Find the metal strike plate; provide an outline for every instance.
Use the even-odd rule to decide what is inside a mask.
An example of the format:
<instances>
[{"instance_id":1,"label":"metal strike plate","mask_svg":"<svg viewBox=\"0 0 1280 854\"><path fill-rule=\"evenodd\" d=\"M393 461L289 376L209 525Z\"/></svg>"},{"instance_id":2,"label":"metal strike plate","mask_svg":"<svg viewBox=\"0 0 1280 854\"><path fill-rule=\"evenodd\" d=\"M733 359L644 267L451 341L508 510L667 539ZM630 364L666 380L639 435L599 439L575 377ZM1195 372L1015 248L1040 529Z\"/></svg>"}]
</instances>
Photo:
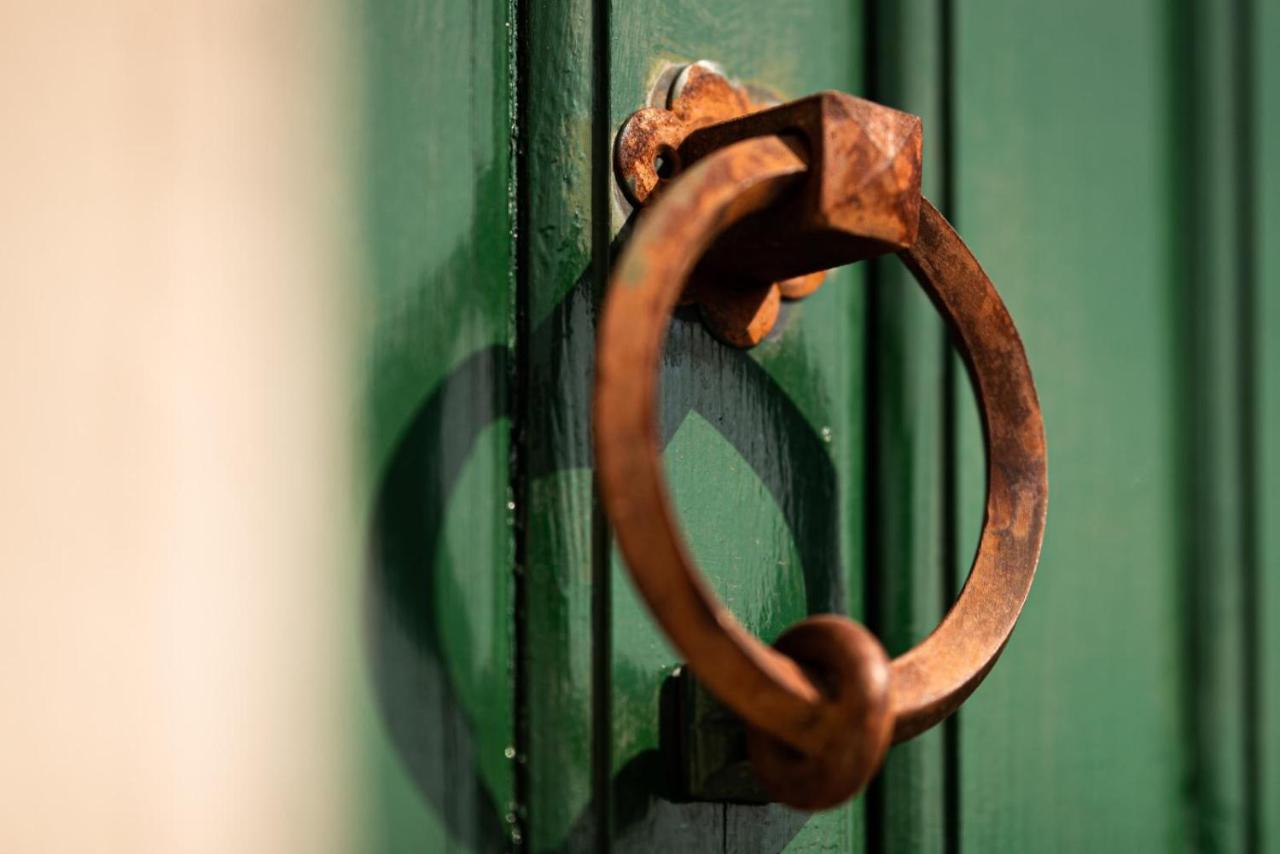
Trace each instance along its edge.
<instances>
[{"instance_id":1,"label":"metal strike plate","mask_svg":"<svg viewBox=\"0 0 1280 854\"><path fill-rule=\"evenodd\" d=\"M690 801L753 804L764 804L772 802L759 786L748 761L745 729L741 721L701 685L686 666L673 671L664 689L672 697L669 737L662 746L670 754L668 766L673 776L673 793L677 799Z\"/></svg>"}]
</instances>

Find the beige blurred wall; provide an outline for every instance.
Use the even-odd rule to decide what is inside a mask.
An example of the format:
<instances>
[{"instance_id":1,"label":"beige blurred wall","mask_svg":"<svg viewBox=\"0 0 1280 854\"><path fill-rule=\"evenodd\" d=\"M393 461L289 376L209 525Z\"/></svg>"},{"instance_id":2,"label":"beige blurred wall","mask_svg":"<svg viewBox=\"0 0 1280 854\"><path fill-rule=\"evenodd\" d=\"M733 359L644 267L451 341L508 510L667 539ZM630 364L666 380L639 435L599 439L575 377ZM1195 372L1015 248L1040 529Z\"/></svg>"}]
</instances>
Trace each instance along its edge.
<instances>
[{"instance_id":1,"label":"beige blurred wall","mask_svg":"<svg viewBox=\"0 0 1280 854\"><path fill-rule=\"evenodd\" d=\"M320 852L358 849L349 821L357 810L345 744L355 630L354 356L357 351L349 139L353 84L341 6L331 0L246 0L98 3L21 0L0 5L0 612L0 852Z\"/></svg>"}]
</instances>

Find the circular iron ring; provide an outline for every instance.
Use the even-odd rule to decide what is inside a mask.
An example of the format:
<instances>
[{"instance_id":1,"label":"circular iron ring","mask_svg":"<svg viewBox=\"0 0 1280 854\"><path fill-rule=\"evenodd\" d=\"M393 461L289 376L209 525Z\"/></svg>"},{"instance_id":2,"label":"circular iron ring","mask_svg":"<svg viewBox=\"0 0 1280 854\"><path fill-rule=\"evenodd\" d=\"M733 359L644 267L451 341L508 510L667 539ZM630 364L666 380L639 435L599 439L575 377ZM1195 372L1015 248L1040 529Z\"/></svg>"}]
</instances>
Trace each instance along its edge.
<instances>
[{"instance_id":1,"label":"circular iron ring","mask_svg":"<svg viewBox=\"0 0 1280 854\"><path fill-rule=\"evenodd\" d=\"M954 230L927 200L922 200L917 242L899 254L951 326L970 368L984 420L988 466L985 524L968 580L948 614L928 638L890 663L879 643L859 625L839 615L809 617L786 632L772 649L744 629L708 586L681 537L665 483L656 410L661 355L672 312L697 261L720 233L747 214L765 209L806 175L807 164L777 137L761 137L729 145L689 167L641 216L612 276L599 331L593 429L602 501L637 589L699 680L748 724L751 763L766 791L781 802L810 810L832 806L859 792L879 767L889 744L925 731L955 710L986 676L1009 637L1029 591L1041 547L1047 502L1047 473L1041 412L1020 338L994 286Z\"/></svg>"}]
</instances>

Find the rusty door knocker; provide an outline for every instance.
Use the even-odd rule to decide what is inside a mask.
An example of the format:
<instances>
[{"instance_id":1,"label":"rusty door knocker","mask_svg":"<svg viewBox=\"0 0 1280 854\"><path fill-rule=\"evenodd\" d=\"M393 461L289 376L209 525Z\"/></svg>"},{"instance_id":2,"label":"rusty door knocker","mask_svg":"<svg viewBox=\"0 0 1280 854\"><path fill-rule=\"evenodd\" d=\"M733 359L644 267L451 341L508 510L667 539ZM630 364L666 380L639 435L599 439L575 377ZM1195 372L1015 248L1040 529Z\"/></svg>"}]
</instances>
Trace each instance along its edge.
<instances>
[{"instance_id":1,"label":"rusty door knocker","mask_svg":"<svg viewBox=\"0 0 1280 854\"><path fill-rule=\"evenodd\" d=\"M668 110L649 108L632 115L619 134L615 165L624 190L643 211L612 275L599 332L593 429L602 500L634 582L654 615L700 681L747 724L751 765L763 789L777 801L808 810L835 805L859 792L879 768L890 743L910 738L942 720L961 704L990 670L1014 627L1031 585L1042 542L1047 500L1047 470L1041 414L1025 353L1012 321L993 285L951 226L920 193L921 126L914 116L840 93L825 92L763 110L708 65L689 65L673 86ZM680 302L696 302L716 335L742 347L758 342L772 326L779 298L802 296L818 284L822 270L890 252L897 252L953 328L972 375L984 421L988 464L987 514L968 581L949 612L927 640L892 661L867 629L839 614L812 616L792 626L770 648L744 629L708 587L678 532L661 465L656 410L660 357L672 311ZM766 283L736 290L725 284L735 279Z\"/></svg>"}]
</instances>

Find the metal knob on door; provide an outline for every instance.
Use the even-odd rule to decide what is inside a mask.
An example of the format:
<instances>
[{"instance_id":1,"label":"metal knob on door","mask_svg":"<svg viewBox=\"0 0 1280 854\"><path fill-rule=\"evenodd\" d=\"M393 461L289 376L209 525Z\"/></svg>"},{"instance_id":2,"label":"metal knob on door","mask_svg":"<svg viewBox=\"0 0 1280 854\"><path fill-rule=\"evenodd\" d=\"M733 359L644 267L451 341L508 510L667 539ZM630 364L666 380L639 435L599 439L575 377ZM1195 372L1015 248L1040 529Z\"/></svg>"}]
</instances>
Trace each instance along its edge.
<instances>
[{"instance_id":1,"label":"metal knob on door","mask_svg":"<svg viewBox=\"0 0 1280 854\"><path fill-rule=\"evenodd\" d=\"M907 739L938 723L960 705L988 673L1009 637L1029 591L1038 559L1047 503L1047 473L1042 419L1025 353L1011 319L988 277L947 221L920 193L921 130L918 118L851 96L829 91L763 110L716 72L700 64L686 68L673 89L669 109L645 109L633 115L619 134L616 169L628 195L644 208L612 275L599 331L594 411L595 450L603 503L635 585L698 679L747 724L749 760L761 785L775 800L806 810L830 807L858 793L877 771L891 742ZM842 615L815 615L795 624L771 648L745 630L708 587L679 533L663 475L656 412L661 351L672 312L681 301L696 301L716 335L739 346L757 342L769 331L786 288L800 296L819 271L896 251L950 324L971 372L984 421L988 463L986 516L968 581L945 618L921 644L892 660L868 630Z\"/></svg>"}]
</instances>

